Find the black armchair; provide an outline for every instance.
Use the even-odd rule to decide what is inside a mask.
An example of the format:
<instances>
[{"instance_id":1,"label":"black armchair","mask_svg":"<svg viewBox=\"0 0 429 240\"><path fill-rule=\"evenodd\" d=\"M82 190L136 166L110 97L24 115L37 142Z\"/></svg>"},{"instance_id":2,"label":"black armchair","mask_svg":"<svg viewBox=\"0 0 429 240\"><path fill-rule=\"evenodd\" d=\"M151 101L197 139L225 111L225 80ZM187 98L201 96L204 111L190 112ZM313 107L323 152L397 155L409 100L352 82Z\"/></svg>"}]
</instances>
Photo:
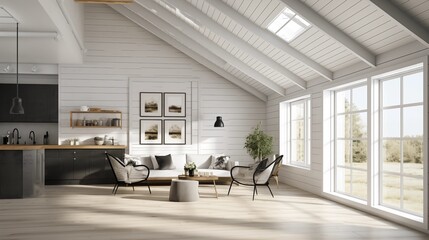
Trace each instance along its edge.
<instances>
[{"instance_id":1,"label":"black armchair","mask_svg":"<svg viewBox=\"0 0 429 240\"><path fill-rule=\"evenodd\" d=\"M273 172L282 161L283 155L281 155L273 161L269 163L267 159L261 161L258 165L254 166L236 166L232 168L230 172L232 180L228 192L228 196L231 190L233 182L240 184L249 186L253 186L253 196L252 200L254 200L255 194L257 191L257 186L267 186L273 198L274 196L271 189L269 185L270 178L273 176Z\"/></svg>"},{"instance_id":2,"label":"black armchair","mask_svg":"<svg viewBox=\"0 0 429 240\"><path fill-rule=\"evenodd\" d=\"M125 166L125 164L118 158L110 154L106 153L106 156L109 161L111 167L115 177L116 183L113 188L112 192L115 196L120 184L121 185L128 186L132 186L134 192L134 185L147 181L150 173L150 169L144 165L134 165L136 166L129 165ZM147 184L150 193L151 195L151 190L149 184Z\"/></svg>"}]
</instances>

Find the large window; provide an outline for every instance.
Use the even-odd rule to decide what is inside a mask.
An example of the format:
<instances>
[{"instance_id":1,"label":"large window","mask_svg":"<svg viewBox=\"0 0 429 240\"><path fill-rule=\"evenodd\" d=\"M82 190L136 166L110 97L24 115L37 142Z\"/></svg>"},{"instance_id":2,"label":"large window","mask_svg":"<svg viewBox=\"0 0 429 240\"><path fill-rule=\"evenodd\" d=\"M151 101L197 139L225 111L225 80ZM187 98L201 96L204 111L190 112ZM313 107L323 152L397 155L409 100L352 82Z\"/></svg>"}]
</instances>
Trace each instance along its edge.
<instances>
[{"instance_id":1,"label":"large window","mask_svg":"<svg viewBox=\"0 0 429 240\"><path fill-rule=\"evenodd\" d=\"M371 208L375 208L419 221L423 221L425 209L425 180L427 172L425 172L427 136L427 98L424 93L427 86L424 80L423 64L417 64L406 67L334 88L326 91L323 98L328 101L324 105L324 155L328 168L324 168L329 175L324 175L325 182L324 189L334 194L366 205Z\"/></svg>"},{"instance_id":2,"label":"large window","mask_svg":"<svg viewBox=\"0 0 429 240\"><path fill-rule=\"evenodd\" d=\"M282 147L281 152L286 158L287 164L308 168L310 165L310 154L311 132L310 133L311 125L311 101L309 96L298 100L286 102L283 103L282 111L282 115L287 121L283 121L281 143Z\"/></svg>"},{"instance_id":3,"label":"large window","mask_svg":"<svg viewBox=\"0 0 429 240\"><path fill-rule=\"evenodd\" d=\"M340 90L334 92L335 96L335 148L335 191L344 194L364 200L366 200L367 194L367 150L368 146L367 133L367 89L366 85L362 85Z\"/></svg>"},{"instance_id":4,"label":"large window","mask_svg":"<svg viewBox=\"0 0 429 240\"><path fill-rule=\"evenodd\" d=\"M423 121L424 117L423 104L423 71L415 71L380 80L380 141L380 204L384 206L396 209L421 216L423 215L423 142L424 130Z\"/></svg>"}]
</instances>

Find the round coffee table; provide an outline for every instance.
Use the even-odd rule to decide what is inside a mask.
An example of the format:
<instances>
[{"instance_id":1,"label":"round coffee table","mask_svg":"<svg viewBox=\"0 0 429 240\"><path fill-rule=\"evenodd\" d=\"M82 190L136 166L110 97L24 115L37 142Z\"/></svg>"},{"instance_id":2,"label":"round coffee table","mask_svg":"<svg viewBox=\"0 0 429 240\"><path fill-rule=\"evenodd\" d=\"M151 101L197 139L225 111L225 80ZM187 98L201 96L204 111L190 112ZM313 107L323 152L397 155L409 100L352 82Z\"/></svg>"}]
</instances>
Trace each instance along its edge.
<instances>
[{"instance_id":1,"label":"round coffee table","mask_svg":"<svg viewBox=\"0 0 429 240\"><path fill-rule=\"evenodd\" d=\"M186 180L203 181L211 181L213 182L214 190L215 190L216 198L218 198L218 194L215 181L216 182L219 178L216 176L200 176L196 175L191 177L192 176L186 175L180 175L179 174L178 179L182 180Z\"/></svg>"}]
</instances>

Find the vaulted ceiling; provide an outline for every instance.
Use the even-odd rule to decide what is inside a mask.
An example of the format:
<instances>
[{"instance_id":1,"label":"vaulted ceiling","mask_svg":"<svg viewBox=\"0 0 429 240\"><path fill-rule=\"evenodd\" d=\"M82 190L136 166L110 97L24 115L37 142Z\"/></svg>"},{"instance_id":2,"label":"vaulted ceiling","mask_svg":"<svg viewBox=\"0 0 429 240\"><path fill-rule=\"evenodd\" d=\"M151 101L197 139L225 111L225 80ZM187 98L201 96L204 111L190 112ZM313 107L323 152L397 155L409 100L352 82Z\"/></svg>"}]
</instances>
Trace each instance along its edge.
<instances>
[{"instance_id":1,"label":"vaulted ceiling","mask_svg":"<svg viewBox=\"0 0 429 240\"><path fill-rule=\"evenodd\" d=\"M134 3L108 5L118 12L220 75L254 95L265 101L270 94L285 95L289 89L305 89L317 83L333 81L340 72L358 65L367 68L377 67L379 56L405 46L415 45L423 49L429 49L429 0L423 0L257 0L135 0ZM292 40L286 41L270 31L270 25L283 11L287 8L309 26ZM53 8L48 8L54 1L38 0L46 11ZM59 5L65 5L66 1L56 0ZM12 5L15 1L3 0ZM282 32L289 35L289 29ZM24 7L25 1L19 0ZM79 50L84 50L81 43Z\"/></svg>"},{"instance_id":2,"label":"vaulted ceiling","mask_svg":"<svg viewBox=\"0 0 429 240\"><path fill-rule=\"evenodd\" d=\"M379 0L244 0L190 0L186 1L168 0L135 0L135 4L111 5L117 11L171 44L198 61L204 60L205 65L238 85L243 86L250 92L262 94L266 96L274 93L284 95L286 89L294 87L305 90L314 80L333 81L335 72L362 62L371 68L377 66L377 56L413 42L429 49L429 0L395 0L391 1ZM269 25L287 7L310 24L309 28L289 43L268 30Z\"/></svg>"}]
</instances>

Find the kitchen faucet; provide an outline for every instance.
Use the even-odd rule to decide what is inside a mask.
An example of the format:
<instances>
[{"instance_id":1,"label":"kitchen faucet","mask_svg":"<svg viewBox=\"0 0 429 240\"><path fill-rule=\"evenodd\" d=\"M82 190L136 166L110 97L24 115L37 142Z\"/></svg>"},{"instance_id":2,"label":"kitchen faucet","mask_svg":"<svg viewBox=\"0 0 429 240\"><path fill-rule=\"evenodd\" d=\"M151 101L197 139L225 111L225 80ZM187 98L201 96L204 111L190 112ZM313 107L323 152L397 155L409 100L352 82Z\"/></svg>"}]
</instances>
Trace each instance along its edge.
<instances>
[{"instance_id":1,"label":"kitchen faucet","mask_svg":"<svg viewBox=\"0 0 429 240\"><path fill-rule=\"evenodd\" d=\"M32 142L34 146L36 143L36 139L35 132L34 131L30 131L29 136L29 138Z\"/></svg>"},{"instance_id":2,"label":"kitchen faucet","mask_svg":"<svg viewBox=\"0 0 429 240\"><path fill-rule=\"evenodd\" d=\"M19 144L19 140L21 137L19 135L19 130L16 128L14 128L12 132L12 144ZM16 131L16 137L15 134L15 129ZM15 136L16 138L16 143L15 140Z\"/></svg>"}]
</instances>

